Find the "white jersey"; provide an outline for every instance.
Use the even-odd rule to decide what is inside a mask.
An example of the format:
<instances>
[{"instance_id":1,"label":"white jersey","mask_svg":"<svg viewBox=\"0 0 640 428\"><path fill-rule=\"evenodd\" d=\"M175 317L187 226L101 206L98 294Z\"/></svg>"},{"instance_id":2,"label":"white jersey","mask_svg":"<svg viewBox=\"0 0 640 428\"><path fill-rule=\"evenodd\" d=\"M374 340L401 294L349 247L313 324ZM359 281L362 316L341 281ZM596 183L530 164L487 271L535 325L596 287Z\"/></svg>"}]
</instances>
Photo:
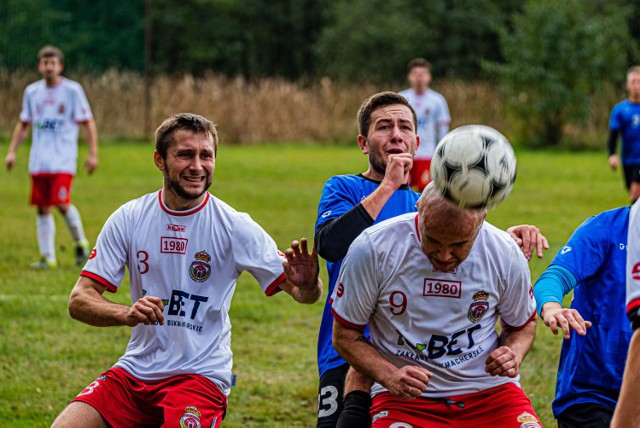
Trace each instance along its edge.
<instances>
[{"instance_id":1,"label":"white jersey","mask_svg":"<svg viewBox=\"0 0 640 428\"><path fill-rule=\"evenodd\" d=\"M626 291L627 312L640 306L640 202L635 202L631 208L629 216L629 221L626 270Z\"/></svg>"},{"instance_id":2,"label":"white jersey","mask_svg":"<svg viewBox=\"0 0 640 428\"><path fill-rule=\"evenodd\" d=\"M410 88L399 92L399 95L404 96L415 111L417 116L418 126L417 133L420 138L420 144L415 155L415 159L431 159L435 150L435 148L440 139L449 131L449 126L451 119L449 109L445 98L439 93L431 89L419 95L415 93L413 89Z\"/></svg>"},{"instance_id":3,"label":"white jersey","mask_svg":"<svg viewBox=\"0 0 640 428\"><path fill-rule=\"evenodd\" d=\"M245 213L240 213L207 192L204 202L190 211L178 212L167 209L162 200L162 190L126 203L111 215L100 234L95 248L81 275L95 280L107 287L108 291L115 292L123 278L126 266L129 272L131 298L133 303L145 295L160 297L164 304L164 325L138 325L134 327L125 353L114 366L122 368L141 380L157 380L180 374L198 374L208 377L228 395L232 377L231 326L228 313L238 277L245 270L252 274L267 295L275 294L285 278L282 263L285 259L270 236Z\"/></svg>"},{"instance_id":4,"label":"white jersey","mask_svg":"<svg viewBox=\"0 0 640 428\"><path fill-rule=\"evenodd\" d=\"M350 328L363 329L368 323L372 343L385 358L396 366L417 365L428 369L433 375L423 396L436 398L477 392L510 382L518 382L519 378L492 376L485 372L486 360L491 352L498 347L498 336L495 329L498 318L516 329L524 327L535 315L535 305L527 262L516 244L506 233L485 222L467 259L454 272L440 272L435 269L421 249L416 213L408 213L367 228L352 244L344 260L333 298L333 313L337 321ZM387 390L376 382L372 390L374 395Z\"/></svg>"},{"instance_id":5,"label":"white jersey","mask_svg":"<svg viewBox=\"0 0 640 428\"><path fill-rule=\"evenodd\" d=\"M24 92L20 120L32 124L32 131L33 135L29 161L29 171L32 175L44 173L64 173L75 174L77 165L79 123L84 123L92 118L92 112L82 87L78 82L63 78L58 84L52 87L48 87L44 79L33 83L27 86Z\"/></svg>"}]
</instances>

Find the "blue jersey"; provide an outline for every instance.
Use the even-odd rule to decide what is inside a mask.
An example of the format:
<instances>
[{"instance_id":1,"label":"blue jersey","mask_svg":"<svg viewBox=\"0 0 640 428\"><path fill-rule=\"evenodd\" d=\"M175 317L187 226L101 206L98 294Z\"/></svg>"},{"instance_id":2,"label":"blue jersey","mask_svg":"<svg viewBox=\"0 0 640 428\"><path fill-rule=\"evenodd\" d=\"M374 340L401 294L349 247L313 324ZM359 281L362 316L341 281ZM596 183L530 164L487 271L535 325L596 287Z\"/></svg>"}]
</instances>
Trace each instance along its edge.
<instances>
[{"instance_id":1,"label":"blue jersey","mask_svg":"<svg viewBox=\"0 0 640 428\"><path fill-rule=\"evenodd\" d=\"M632 103L627 99L615 105L611 112L609 123L609 129L621 132L622 142L622 146L621 157L623 165L640 165L640 104L636 104Z\"/></svg>"},{"instance_id":2,"label":"blue jersey","mask_svg":"<svg viewBox=\"0 0 640 428\"><path fill-rule=\"evenodd\" d=\"M332 177L325 183L320 200L318 210L318 216L315 227L317 232L318 226L329 220L339 217L352 209L379 187L379 182L370 180L360 175L342 175ZM318 368L321 375L328 370L342 365L346 363L332 346L332 337L333 317L331 313L331 305L330 301L339 272L342 260L335 262L326 261L329 280L329 289L321 323L318 341ZM416 203L420 195L411 189L407 185L403 185L400 189L395 192L387 202L373 224L402 214L416 211Z\"/></svg>"},{"instance_id":3,"label":"blue jersey","mask_svg":"<svg viewBox=\"0 0 640 428\"><path fill-rule=\"evenodd\" d=\"M617 401L632 332L625 314L625 280L626 250L629 216L629 206L607 211L586 220L573 234L566 245L559 251L551 265L558 265L570 271L577 280L571 307L579 312L584 319L593 323L585 336L579 336L572 330L570 340L563 340L558 371L555 400L552 405L554 415L558 416L570 406L581 403L598 403L613 410Z\"/></svg>"}]
</instances>

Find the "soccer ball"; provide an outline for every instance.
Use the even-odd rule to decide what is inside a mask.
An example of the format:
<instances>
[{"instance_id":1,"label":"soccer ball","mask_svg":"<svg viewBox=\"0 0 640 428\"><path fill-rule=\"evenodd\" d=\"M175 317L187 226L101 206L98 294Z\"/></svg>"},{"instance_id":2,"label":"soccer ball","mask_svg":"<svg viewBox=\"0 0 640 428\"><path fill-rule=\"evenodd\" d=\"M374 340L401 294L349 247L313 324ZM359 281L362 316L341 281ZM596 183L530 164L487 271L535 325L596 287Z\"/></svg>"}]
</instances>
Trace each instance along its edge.
<instances>
[{"instance_id":1,"label":"soccer ball","mask_svg":"<svg viewBox=\"0 0 640 428\"><path fill-rule=\"evenodd\" d=\"M431 162L431 174L434 184L447 199L460 208L480 209L484 208L489 209L494 208L504 200L512 190L516 176L516 159L513 149L505 136L491 127L480 125L467 125L455 129L444 136L437 146Z\"/></svg>"}]
</instances>

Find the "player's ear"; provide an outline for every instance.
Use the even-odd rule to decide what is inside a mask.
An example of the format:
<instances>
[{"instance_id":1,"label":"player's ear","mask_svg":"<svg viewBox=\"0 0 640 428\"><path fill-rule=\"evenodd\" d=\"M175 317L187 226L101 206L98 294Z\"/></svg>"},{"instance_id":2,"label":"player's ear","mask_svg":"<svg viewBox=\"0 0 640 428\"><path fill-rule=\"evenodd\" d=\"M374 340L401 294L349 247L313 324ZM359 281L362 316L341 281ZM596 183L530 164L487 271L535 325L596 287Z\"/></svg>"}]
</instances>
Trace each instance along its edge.
<instances>
[{"instance_id":1,"label":"player's ear","mask_svg":"<svg viewBox=\"0 0 640 428\"><path fill-rule=\"evenodd\" d=\"M420 136L416 134L416 152L420 144ZM414 155L415 153L415 152L413 153Z\"/></svg>"},{"instance_id":2,"label":"player's ear","mask_svg":"<svg viewBox=\"0 0 640 428\"><path fill-rule=\"evenodd\" d=\"M360 134L357 137L357 141L360 148L363 154L368 154L369 152L369 147L368 142L366 138Z\"/></svg>"},{"instance_id":3,"label":"player's ear","mask_svg":"<svg viewBox=\"0 0 640 428\"><path fill-rule=\"evenodd\" d=\"M162 157L158 152L154 150L154 162L156 166L160 171L164 172L165 170L165 161Z\"/></svg>"}]
</instances>

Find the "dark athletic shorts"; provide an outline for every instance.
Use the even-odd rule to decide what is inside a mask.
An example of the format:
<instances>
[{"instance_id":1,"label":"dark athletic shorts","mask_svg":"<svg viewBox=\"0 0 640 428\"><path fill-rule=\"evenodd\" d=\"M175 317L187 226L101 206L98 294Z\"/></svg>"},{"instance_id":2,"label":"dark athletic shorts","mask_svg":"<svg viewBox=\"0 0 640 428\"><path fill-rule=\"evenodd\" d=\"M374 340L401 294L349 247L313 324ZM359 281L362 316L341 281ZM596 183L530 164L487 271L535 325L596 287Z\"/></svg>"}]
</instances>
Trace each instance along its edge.
<instances>
[{"instance_id":1,"label":"dark athletic shorts","mask_svg":"<svg viewBox=\"0 0 640 428\"><path fill-rule=\"evenodd\" d=\"M596 403L581 403L568 408L561 414L557 417L558 428L608 428L611 422L614 410Z\"/></svg>"},{"instance_id":2,"label":"dark athletic shorts","mask_svg":"<svg viewBox=\"0 0 640 428\"><path fill-rule=\"evenodd\" d=\"M344 403L344 385L346 376L349 368L349 364L345 364L336 368L328 370L321 376L320 380L318 400L318 411L317 428L332 428L336 426L339 416L343 409Z\"/></svg>"},{"instance_id":3,"label":"dark athletic shorts","mask_svg":"<svg viewBox=\"0 0 640 428\"><path fill-rule=\"evenodd\" d=\"M640 183L640 165L623 165L623 173L625 181L625 184L628 190L630 187L632 182Z\"/></svg>"}]
</instances>

